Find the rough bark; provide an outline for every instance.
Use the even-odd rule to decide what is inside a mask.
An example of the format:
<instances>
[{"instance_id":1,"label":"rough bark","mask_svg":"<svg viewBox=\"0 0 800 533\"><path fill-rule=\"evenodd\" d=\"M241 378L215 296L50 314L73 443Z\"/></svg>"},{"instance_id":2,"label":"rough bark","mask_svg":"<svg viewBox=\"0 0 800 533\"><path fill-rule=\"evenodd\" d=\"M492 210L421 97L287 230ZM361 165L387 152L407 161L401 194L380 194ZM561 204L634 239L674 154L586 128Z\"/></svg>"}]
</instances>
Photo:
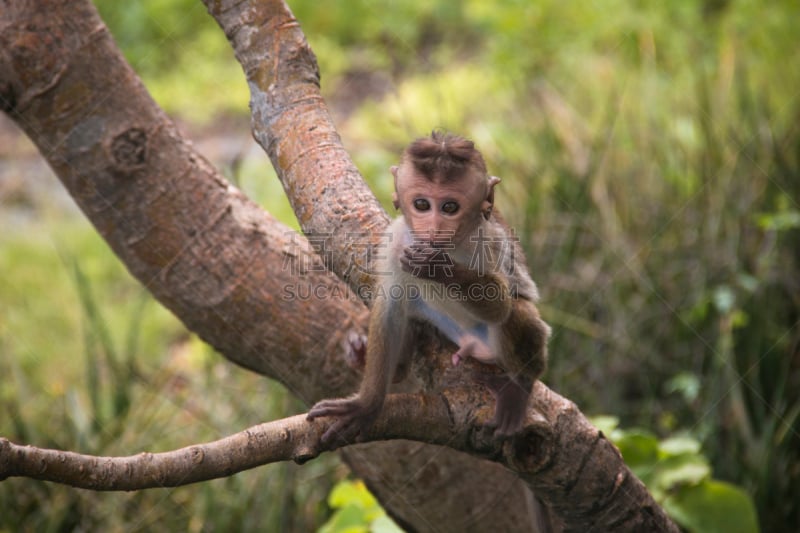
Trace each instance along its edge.
<instances>
[{"instance_id":1,"label":"rough bark","mask_svg":"<svg viewBox=\"0 0 800 533\"><path fill-rule=\"evenodd\" d=\"M367 247L352 235L383 229L387 219L347 158L319 94L317 66L297 24L283 2L208 1L209 9L223 27L247 73L252 95L254 133L271 157L305 232L339 239L325 239L324 263L351 286L329 273L305 238L292 234L230 185L184 140L172 122L159 110L117 49L91 4L84 0L4 0L0 26L0 104L35 143L83 211L136 278L191 329L234 362L279 380L306 402L353 391L358 378L343 362L341 340L351 328L364 329L365 308L350 290L369 282ZM525 432L500 448L482 438L474 423L491 408L486 395L459 388L447 393L451 405L468 405L471 415L453 422L471 428L468 439L438 441L432 432L427 440L447 447L404 441L354 446L345 453L352 467L365 479L391 513L412 530L530 529L531 499L524 482L559 513L567 529L657 530L674 528L605 438L590 426L572 404L538 384L534 403L540 418ZM428 388L460 383L463 371L450 369L446 358L432 358L420 364L417 373ZM286 287L309 291L324 288L325 297L313 301L287 297ZM454 447L507 464L521 475L515 477L498 464L457 453ZM389 425L378 425L383 437L402 436Z\"/></svg>"},{"instance_id":2,"label":"rough bark","mask_svg":"<svg viewBox=\"0 0 800 533\"><path fill-rule=\"evenodd\" d=\"M248 80L253 135L269 156L304 232L321 251L321 255L327 266L357 291L371 284L369 269L369 244L388 225L389 219L345 151L319 90L320 76L315 55L308 45L298 22L283 1L247 2L204 0L205 4L228 38Z\"/></svg>"}]
</instances>

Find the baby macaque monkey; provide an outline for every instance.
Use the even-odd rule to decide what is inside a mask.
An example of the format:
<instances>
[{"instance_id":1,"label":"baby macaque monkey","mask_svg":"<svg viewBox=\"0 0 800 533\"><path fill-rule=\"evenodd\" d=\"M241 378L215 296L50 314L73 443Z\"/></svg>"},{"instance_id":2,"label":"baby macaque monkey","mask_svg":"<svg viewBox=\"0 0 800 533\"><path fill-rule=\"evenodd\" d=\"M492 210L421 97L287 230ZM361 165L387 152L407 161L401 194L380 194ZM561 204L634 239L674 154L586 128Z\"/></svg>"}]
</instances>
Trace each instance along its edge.
<instances>
[{"instance_id":1,"label":"baby macaque monkey","mask_svg":"<svg viewBox=\"0 0 800 533\"><path fill-rule=\"evenodd\" d=\"M322 437L323 441L350 441L371 426L382 407L390 384L406 377L416 340L411 320L429 322L459 348L452 356L454 366L469 358L497 367L497 371L475 372L474 379L491 391L496 399L494 418L489 422L497 435L511 435L522 427L533 384L546 367L549 326L543 322L535 305L539 295L517 244L506 224L493 214L494 188L500 179L488 175L483 157L471 141L454 135L435 132L429 137L418 139L405 149L399 166L391 167L395 183L394 204L403 214L391 224L377 268L367 343L364 376L358 393L348 398L319 401L308 413L309 420L330 415L336 419Z\"/></svg>"}]
</instances>

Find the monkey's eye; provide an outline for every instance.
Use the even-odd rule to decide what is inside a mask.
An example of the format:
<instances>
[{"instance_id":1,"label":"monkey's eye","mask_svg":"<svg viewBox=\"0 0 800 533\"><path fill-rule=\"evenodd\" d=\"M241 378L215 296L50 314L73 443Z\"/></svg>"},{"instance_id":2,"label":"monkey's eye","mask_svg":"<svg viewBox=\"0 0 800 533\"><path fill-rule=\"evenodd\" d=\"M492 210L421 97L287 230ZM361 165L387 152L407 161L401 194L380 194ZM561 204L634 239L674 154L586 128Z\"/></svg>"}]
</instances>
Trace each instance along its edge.
<instances>
[{"instance_id":1,"label":"monkey's eye","mask_svg":"<svg viewBox=\"0 0 800 533\"><path fill-rule=\"evenodd\" d=\"M430 205L429 201L425 199L419 198L420 199L415 199L413 202L414 208L418 211L426 211L430 209Z\"/></svg>"},{"instance_id":2,"label":"monkey's eye","mask_svg":"<svg viewBox=\"0 0 800 533\"><path fill-rule=\"evenodd\" d=\"M456 213L459 209L459 203L452 201L448 201L443 204L441 208L442 212L448 214L452 214Z\"/></svg>"}]
</instances>

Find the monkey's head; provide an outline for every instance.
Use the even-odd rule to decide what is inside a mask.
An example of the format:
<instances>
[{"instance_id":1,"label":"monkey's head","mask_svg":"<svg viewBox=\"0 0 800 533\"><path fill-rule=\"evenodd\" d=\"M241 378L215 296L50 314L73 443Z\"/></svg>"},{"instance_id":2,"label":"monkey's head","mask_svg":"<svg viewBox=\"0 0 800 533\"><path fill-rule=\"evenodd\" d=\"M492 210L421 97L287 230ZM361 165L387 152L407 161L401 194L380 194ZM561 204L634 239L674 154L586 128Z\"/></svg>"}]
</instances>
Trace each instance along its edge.
<instances>
[{"instance_id":1,"label":"monkey's head","mask_svg":"<svg viewBox=\"0 0 800 533\"><path fill-rule=\"evenodd\" d=\"M500 181L498 177L488 176L483 157L471 141L458 136L434 131L431 136L415 140L404 152L400 165L391 168L395 183L394 206L401 210L412 233L416 239L428 241L438 246L457 245L473 231L482 221L490 216L494 201L494 186Z\"/></svg>"}]
</instances>

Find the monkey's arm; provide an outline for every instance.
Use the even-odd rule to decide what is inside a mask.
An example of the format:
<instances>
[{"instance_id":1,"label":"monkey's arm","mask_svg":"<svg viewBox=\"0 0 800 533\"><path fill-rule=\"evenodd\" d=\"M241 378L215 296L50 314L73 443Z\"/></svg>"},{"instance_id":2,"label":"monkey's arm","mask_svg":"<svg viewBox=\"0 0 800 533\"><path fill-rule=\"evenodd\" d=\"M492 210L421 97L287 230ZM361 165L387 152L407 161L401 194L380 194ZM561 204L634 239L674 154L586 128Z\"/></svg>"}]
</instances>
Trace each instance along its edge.
<instances>
[{"instance_id":1,"label":"monkey's arm","mask_svg":"<svg viewBox=\"0 0 800 533\"><path fill-rule=\"evenodd\" d=\"M477 270L455 262L447 251L428 244L415 243L404 248L400 261L402 269L416 277L455 287L463 304L477 320L492 323L501 323L507 319L511 310L511 297L508 281L505 276L494 267L483 265Z\"/></svg>"},{"instance_id":2,"label":"monkey's arm","mask_svg":"<svg viewBox=\"0 0 800 533\"><path fill-rule=\"evenodd\" d=\"M458 285L460 294L464 297L464 304L474 316L483 321L496 324L504 322L512 311L512 303L508 280L498 272L479 272L459 264L455 264L453 271L453 280Z\"/></svg>"},{"instance_id":3,"label":"monkey's arm","mask_svg":"<svg viewBox=\"0 0 800 533\"><path fill-rule=\"evenodd\" d=\"M390 299L376 298L371 311L364 374L358 393L348 398L323 400L314 405L308 412L307 419L311 420L321 417L335 417L336 419L321 437L323 442L339 441L344 442L351 442L370 427L380 412L391 382L399 366L406 370L408 366L405 359L410 358L413 347L408 320L405 315L404 302Z\"/></svg>"}]
</instances>

